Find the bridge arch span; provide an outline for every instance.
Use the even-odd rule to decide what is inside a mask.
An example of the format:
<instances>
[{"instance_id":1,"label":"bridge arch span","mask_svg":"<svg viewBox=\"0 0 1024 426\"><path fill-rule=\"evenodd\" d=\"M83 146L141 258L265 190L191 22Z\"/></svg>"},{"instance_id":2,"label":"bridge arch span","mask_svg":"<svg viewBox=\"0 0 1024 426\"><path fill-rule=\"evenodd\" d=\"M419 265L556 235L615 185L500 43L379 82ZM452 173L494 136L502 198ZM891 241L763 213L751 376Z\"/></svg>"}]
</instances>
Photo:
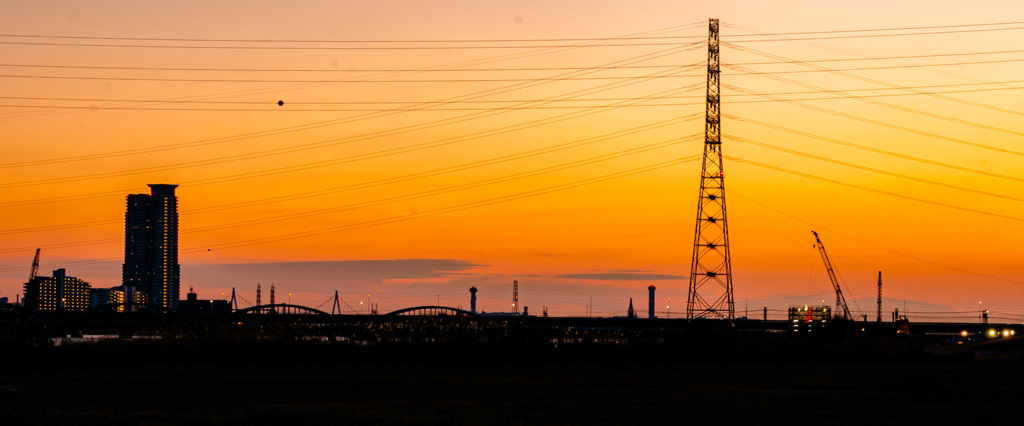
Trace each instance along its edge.
<instances>
[{"instance_id":1,"label":"bridge arch span","mask_svg":"<svg viewBox=\"0 0 1024 426\"><path fill-rule=\"evenodd\" d=\"M285 304L273 304L271 305L259 305L235 311L236 314L261 315L320 315L329 316L330 314L317 309L299 305Z\"/></svg>"},{"instance_id":2,"label":"bridge arch span","mask_svg":"<svg viewBox=\"0 0 1024 426\"><path fill-rule=\"evenodd\" d=\"M479 314L457 308L442 306L417 306L397 310L384 315L387 316L443 316L466 317L480 317Z\"/></svg>"}]
</instances>

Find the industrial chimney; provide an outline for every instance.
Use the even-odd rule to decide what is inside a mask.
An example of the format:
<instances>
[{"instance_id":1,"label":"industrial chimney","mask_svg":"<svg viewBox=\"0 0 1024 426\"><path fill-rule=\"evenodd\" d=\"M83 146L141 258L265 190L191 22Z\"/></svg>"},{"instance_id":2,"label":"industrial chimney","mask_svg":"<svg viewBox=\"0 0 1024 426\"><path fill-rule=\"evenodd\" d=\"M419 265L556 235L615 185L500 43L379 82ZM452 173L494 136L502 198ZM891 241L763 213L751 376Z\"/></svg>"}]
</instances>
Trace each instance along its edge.
<instances>
[{"instance_id":1,"label":"industrial chimney","mask_svg":"<svg viewBox=\"0 0 1024 426\"><path fill-rule=\"evenodd\" d=\"M648 287L649 293L649 319L653 319L657 318L655 312L655 292L656 288L653 284Z\"/></svg>"},{"instance_id":2,"label":"industrial chimney","mask_svg":"<svg viewBox=\"0 0 1024 426\"><path fill-rule=\"evenodd\" d=\"M469 290L471 294L470 305L471 309L469 310L473 313L476 313L476 304L477 298L476 294L478 290L477 289L476 287L471 287Z\"/></svg>"}]
</instances>

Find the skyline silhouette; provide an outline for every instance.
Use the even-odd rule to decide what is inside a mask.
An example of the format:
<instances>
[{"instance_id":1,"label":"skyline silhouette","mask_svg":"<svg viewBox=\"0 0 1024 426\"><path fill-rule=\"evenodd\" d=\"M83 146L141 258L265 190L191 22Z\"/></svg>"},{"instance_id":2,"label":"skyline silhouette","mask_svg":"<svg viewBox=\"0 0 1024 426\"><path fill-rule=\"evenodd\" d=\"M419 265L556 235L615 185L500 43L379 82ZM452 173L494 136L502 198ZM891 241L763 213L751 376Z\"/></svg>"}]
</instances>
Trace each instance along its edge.
<instances>
[{"instance_id":1,"label":"skyline silhouette","mask_svg":"<svg viewBox=\"0 0 1024 426\"><path fill-rule=\"evenodd\" d=\"M859 5L766 5L653 2L641 9L604 1L583 9L560 5L490 5L456 1L445 12L420 5L395 8L342 2L309 8L257 9L225 4L193 10L183 5L97 5L80 14L63 5L12 5L0 20L5 92L0 108L0 136L6 142L0 181L0 298L20 294L35 248L40 246L43 272L59 268L100 288L121 285L124 196L156 181L179 184L181 283L213 299L273 282L299 304L315 307L334 295L381 304L382 312L426 303L468 307L468 288L478 287L480 310L510 311L512 280L519 280L521 301L536 315L546 305L554 316L623 315L627 299L645 300L648 284L658 286L658 315L684 316L703 132L708 15L722 20L722 136L729 197L736 316L758 316L765 305L778 320L791 305L830 303L833 292L808 230L822 232L855 316L875 313L875 275L885 272L884 311L899 307L928 319L960 321L987 308L1008 321L1024 321L1024 271L1017 246L1024 229L1022 209L1020 73L1024 24L1005 18L1016 3L968 12L954 5L934 5L924 14L919 7L872 2ZM872 4L890 11L884 17L870 12Z\"/></svg>"}]
</instances>

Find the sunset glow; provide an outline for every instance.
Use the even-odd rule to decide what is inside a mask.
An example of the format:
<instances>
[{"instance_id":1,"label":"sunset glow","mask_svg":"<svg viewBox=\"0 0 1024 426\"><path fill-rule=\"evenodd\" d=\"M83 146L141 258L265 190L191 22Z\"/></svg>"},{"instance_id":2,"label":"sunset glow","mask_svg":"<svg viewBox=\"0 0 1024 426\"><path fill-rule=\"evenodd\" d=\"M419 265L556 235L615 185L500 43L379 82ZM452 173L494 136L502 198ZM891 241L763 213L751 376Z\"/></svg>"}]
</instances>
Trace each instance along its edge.
<instances>
[{"instance_id":1,"label":"sunset glow","mask_svg":"<svg viewBox=\"0 0 1024 426\"><path fill-rule=\"evenodd\" d=\"M1024 22L1012 22L1024 7L1010 0L978 9L952 1L931 5L872 1L860 2L629 2L284 2L256 9L247 2L10 2L0 15L0 296L15 300L27 278L35 248L41 248L41 274L60 267L97 287L120 286L124 249L125 197L157 183L179 184L181 287L214 299L235 290L252 304L257 283L276 284L278 297L322 310L337 290L348 304L377 303L383 312L424 304L468 307L470 286L477 286L480 310L510 311L513 279L519 281L519 303L533 315L585 316L590 308L598 316L625 315L630 296L644 313L648 285L657 285L659 316L685 313L704 130L708 17L722 21L722 127L737 316L784 318L787 307L835 300L810 230L819 232L840 275L853 315L874 314L877 271L884 273L884 314L898 307L927 320L971 320L982 303L1000 323L1024 320L1024 125Z\"/></svg>"}]
</instances>

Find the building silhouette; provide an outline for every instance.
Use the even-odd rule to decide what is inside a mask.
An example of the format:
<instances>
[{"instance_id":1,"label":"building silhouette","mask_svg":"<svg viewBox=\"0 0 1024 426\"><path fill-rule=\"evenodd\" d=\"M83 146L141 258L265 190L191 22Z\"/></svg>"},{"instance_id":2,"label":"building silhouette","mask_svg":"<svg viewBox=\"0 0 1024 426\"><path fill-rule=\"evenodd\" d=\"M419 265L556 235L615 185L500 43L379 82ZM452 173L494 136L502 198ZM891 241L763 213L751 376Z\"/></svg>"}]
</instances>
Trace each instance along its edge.
<instances>
[{"instance_id":1,"label":"building silhouette","mask_svg":"<svg viewBox=\"0 0 1024 426\"><path fill-rule=\"evenodd\" d=\"M91 290L90 303L92 308L109 307L113 307L116 312L134 312L138 310L137 308L146 306L146 295L132 287L119 286L111 288L95 288Z\"/></svg>"},{"instance_id":2,"label":"building silhouette","mask_svg":"<svg viewBox=\"0 0 1024 426\"><path fill-rule=\"evenodd\" d=\"M69 312L84 311L90 307L90 284L75 277L67 276L62 268L54 271L52 277L35 276L24 287L24 298L23 302L26 309L30 311L51 312Z\"/></svg>"},{"instance_id":3,"label":"building silhouette","mask_svg":"<svg viewBox=\"0 0 1024 426\"><path fill-rule=\"evenodd\" d=\"M174 192L177 185L159 184L150 184L151 194L132 194L127 196L125 223L125 259L122 272L122 285L126 287L134 287L146 295L147 306L152 309L178 309L180 278L180 266L178 262L178 224L177 199Z\"/></svg>"}]
</instances>

